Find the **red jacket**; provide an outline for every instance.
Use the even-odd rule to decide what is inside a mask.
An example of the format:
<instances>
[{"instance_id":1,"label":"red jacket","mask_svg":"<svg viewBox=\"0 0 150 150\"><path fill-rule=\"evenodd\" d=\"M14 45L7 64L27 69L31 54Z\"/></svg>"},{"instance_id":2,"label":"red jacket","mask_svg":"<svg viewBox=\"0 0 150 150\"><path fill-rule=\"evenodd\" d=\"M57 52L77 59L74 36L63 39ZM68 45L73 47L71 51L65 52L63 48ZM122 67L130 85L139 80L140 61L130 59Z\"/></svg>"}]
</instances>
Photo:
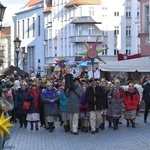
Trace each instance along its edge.
<instances>
[{"instance_id":1,"label":"red jacket","mask_svg":"<svg viewBox=\"0 0 150 150\"><path fill-rule=\"evenodd\" d=\"M127 90L126 92L125 90L124 98L123 103L124 101L125 109L126 110L136 110L138 106L140 99L140 97L138 91L136 90L131 91Z\"/></svg>"}]
</instances>

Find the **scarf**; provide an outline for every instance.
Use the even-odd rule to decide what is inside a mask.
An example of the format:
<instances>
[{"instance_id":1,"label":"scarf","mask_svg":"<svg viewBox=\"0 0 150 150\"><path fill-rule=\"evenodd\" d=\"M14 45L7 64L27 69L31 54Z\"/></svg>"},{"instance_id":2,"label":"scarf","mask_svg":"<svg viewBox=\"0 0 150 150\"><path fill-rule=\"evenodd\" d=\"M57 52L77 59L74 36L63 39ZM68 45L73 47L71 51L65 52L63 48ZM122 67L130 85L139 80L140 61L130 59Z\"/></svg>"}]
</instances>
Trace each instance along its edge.
<instances>
[{"instance_id":1,"label":"scarf","mask_svg":"<svg viewBox=\"0 0 150 150\"><path fill-rule=\"evenodd\" d=\"M124 93L123 89L122 89L119 87L114 87L114 96L115 100L118 100L120 96L120 98L123 98Z\"/></svg>"}]
</instances>

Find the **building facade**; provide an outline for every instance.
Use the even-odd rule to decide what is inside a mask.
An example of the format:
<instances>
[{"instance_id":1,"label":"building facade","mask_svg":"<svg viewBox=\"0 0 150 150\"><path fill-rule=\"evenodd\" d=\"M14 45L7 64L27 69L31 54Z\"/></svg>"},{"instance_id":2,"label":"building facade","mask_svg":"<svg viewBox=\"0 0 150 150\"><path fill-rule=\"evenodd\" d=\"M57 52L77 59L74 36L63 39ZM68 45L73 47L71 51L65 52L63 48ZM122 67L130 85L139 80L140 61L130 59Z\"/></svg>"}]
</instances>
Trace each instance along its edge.
<instances>
[{"instance_id":1,"label":"building facade","mask_svg":"<svg viewBox=\"0 0 150 150\"><path fill-rule=\"evenodd\" d=\"M11 50L11 32L10 28L11 30L10 26L8 27L1 28L0 33L0 67L1 69L6 68L13 64L14 60L13 58L14 58L12 53Z\"/></svg>"},{"instance_id":2,"label":"building facade","mask_svg":"<svg viewBox=\"0 0 150 150\"><path fill-rule=\"evenodd\" d=\"M41 72L41 74L45 74L42 72L44 71L42 67L44 66L44 46L43 42L44 36L44 20L43 11L44 7L43 0L33 1L34 0L30 1L22 8L21 8L18 13L17 11L13 17L12 36L12 42L14 41L17 36L21 41L20 51L19 56L19 61L18 63L20 68L25 70L26 72L31 73L35 72L33 73ZM22 51L27 53L26 63L24 63L23 59L21 56ZM14 54L15 56L15 51Z\"/></svg>"},{"instance_id":3,"label":"building facade","mask_svg":"<svg viewBox=\"0 0 150 150\"><path fill-rule=\"evenodd\" d=\"M150 1L148 0L139 0L140 4L141 13L140 16L140 24L141 26L139 36L140 40L140 44L141 54L143 56L150 56Z\"/></svg>"},{"instance_id":4,"label":"building facade","mask_svg":"<svg viewBox=\"0 0 150 150\"><path fill-rule=\"evenodd\" d=\"M21 46L22 51L24 48L28 55L27 69L28 73L32 67L38 68L38 63L36 63L36 59L40 59L41 67L45 74L50 74L53 70L56 63L55 60L58 60L62 56L70 60L69 63L76 63L74 60L76 55L77 56L82 52L87 50L84 43L85 40L91 47L98 37L98 44L97 49L110 48L99 54L104 61L117 61L117 56L118 52L123 53L130 55L140 52L139 40L138 36L140 25L138 19L140 12L140 3L135 0L95 0L37 0L35 3L35 0L30 0L25 7L15 14L14 21L14 39L17 35L22 41ZM38 17L40 16L41 25L41 34L42 35L38 36L39 28L39 21Z\"/></svg>"}]
</instances>

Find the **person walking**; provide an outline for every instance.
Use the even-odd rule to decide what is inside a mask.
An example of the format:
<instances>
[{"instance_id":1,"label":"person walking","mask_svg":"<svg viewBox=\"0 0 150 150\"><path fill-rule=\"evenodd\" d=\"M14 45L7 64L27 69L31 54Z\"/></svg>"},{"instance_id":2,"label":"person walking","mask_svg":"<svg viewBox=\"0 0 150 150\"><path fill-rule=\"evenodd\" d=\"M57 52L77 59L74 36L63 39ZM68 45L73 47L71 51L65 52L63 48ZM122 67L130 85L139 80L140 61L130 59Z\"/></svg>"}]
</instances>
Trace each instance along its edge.
<instances>
[{"instance_id":1,"label":"person walking","mask_svg":"<svg viewBox=\"0 0 150 150\"><path fill-rule=\"evenodd\" d=\"M86 134L88 132L89 118L89 113L88 102L85 97L86 89L87 91L87 87L86 85L82 86L83 92L83 93L80 100L80 116L79 114L80 118L81 126L81 130L83 133L83 130Z\"/></svg>"},{"instance_id":2,"label":"person walking","mask_svg":"<svg viewBox=\"0 0 150 150\"><path fill-rule=\"evenodd\" d=\"M88 87L85 94L85 98L88 102L89 109L90 115L90 121L91 129L91 133L94 134L97 132L99 132L99 127L101 123L101 111L103 107L103 99L105 95L104 91L102 87L97 85L96 81L93 77L92 79L91 77L90 82L91 83L90 87Z\"/></svg>"},{"instance_id":3,"label":"person walking","mask_svg":"<svg viewBox=\"0 0 150 150\"><path fill-rule=\"evenodd\" d=\"M147 123L148 111L149 113L150 105L150 77L148 77L148 81L146 83L143 87L144 91L143 89L143 99L145 103L145 107L144 116L144 123Z\"/></svg>"},{"instance_id":4,"label":"person walking","mask_svg":"<svg viewBox=\"0 0 150 150\"><path fill-rule=\"evenodd\" d=\"M28 111L26 120L29 122L30 122L31 126L31 129L32 131L34 126L33 126L35 123L35 129L38 130L38 122L40 121L39 112L39 101L40 91L37 86L37 83L35 82L33 82L31 86L32 87L28 89L26 97L26 100L30 102L30 107Z\"/></svg>"},{"instance_id":5,"label":"person walking","mask_svg":"<svg viewBox=\"0 0 150 150\"><path fill-rule=\"evenodd\" d=\"M136 111L140 100L140 96L136 88L135 88L133 83L131 83L128 85L128 89L127 89L124 94L124 98L123 102L125 107L124 117L127 121L127 127L129 127L129 122L131 122L133 128L135 128L135 127Z\"/></svg>"},{"instance_id":6,"label":"person walking","mask_svg":"<svg viewBox=\"0 0 150 150\"><path fill-rule=\"evenodd\" d=\"M59 96L56 89L52 87L52 83L48 82L47 81L46 88L42 93L41 97L44 104L44 112L46 121L48 124L49 128L49 132L52 132L54 128L54 123L57 117L58 113L58 106Z\"/></svg>"},{"instance_id":7,"label":"person walking","mask_svg":"<svg viewBox=\"0 0 150 150\"><path fill-rule=\"evenodd\" d=\"M61 86L60 89L61 90L59 94L60 102L59 100L60 105L61 117L64 125L64 129L66 133L67 132L70 131L69 118L67 111L68 98L67 97L65 93L65 87Z\"/></svg>"},{"instance_id":8,"label":"person walking","mask_svg":"<svg viewBox=\"0 0 150 150\"><path fill-rule=\"evenodd\" d=\"M81 87L80 86L80 82L79 78L75 78L74 80L74 84L70 88L66 89L66 94L68 98L67 111L69 115L70 129L71 133L75 134L73 135L78 135L78 131L77 133L78 127L79 115L80 99L82 95L83 92Z\"/></svg>"},{"instance_id":9,"label":"person walking","mask_svg":"<svg viewBox=\"0 0 150 150\"><path fill-rule=\"evenodd\" d=\"M26 121L27 114L27 110L24 110L23 107L23 103L26 99L26 95L27 89L26 85L24 85L23 82L20 86L20 88L18 88L18 92L17 90L15 97L16 101L16 112L19 119L20 127L21 129L23 126L23 124L26 129L27 127L27 119Z\"/></svg>"},{"instance_id":10,"label":"person walking","mask_svg":"<svg viewBox=\"0 0 150 150\"><path fill-rule=\"evenodd\" d=\"M120 80L118 79L117 78L114 82L114 86L112 87L108 93L108 99L109 107L107 111L107 115L109 119L108 122L109 120L109 127L111 127L111 122L113 122L113 126L114 130L118 129L119 118L121 117L122 113L123 105L122 105L123 103L124 91L121 87L120 84Z\"/></svg>"}]
</instances>

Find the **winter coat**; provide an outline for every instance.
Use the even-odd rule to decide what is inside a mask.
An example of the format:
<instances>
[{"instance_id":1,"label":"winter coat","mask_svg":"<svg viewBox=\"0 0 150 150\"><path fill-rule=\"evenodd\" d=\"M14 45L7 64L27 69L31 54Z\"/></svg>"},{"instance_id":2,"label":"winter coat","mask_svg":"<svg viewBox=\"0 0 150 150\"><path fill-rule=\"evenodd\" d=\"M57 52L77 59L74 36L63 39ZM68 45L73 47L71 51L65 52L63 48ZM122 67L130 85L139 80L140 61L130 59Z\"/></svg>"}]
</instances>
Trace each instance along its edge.
<instances>
[{"instance_id":1,"label":"winter coat","mask_svg":"<svg viewBox=\"0 0 150 150\"><path fill-rule=\"evenodd\" d=\"M25 99L27 99L25 100L30 102L30 107L28 111L28 113L39 113L39 102L40 90L38 89L36 90L28 89L27 94Z\"/></svg>"},{"instance_id":2,"label":"winter coat","mask_svg":"<svg viewBox=\"0 0 150 150\"><path fill-rule=\"evenodd\" d=\"M150 81L148 81L144 86L143 95L143 99L147 105L148 104L150 103Z\"/></svg>"},{"instance_id":3,"label":"winter coat","mask_svg":"<svg viewBox=\"0 0 150 150\"><path fill-rule=\"evenodd\" d=\"M89 111L102 110L103 104L103 99L105 95L103 88L100 86L96 86L95 89L95 93L93 87L91 86L87 88L85 95L86 100L88 101Z\"/></svg>"},{"instance_id":4,"label":"winter coat","mask_svg":"<svg viewBox=\"0 0 150 150\"><path fill-rule=\"evenodd\" d=\"M125 110L136 110L138 106L140 100L140 96L137 90L129 91L128 89L126 92L125 90L124 98L123 102L125 106Z\"/></svg>"},{"instance_id":5,"label":"winter coat","mask_svg":"<svg viewBox=\"0 0 150 150\"><path fill-rule=\"evenodd\" d=\"M67 111L68 98L67 97L65 93L63 92L61 92L59 98L60 98L59 103L60 101L60 110L63 111Z\"/></svg>"},{"instance_id":6,"label":"winter coat","mask_svg":"<svg viewBox=\"0 0 150 150\"><path fill-rule=\"evenodd\" d=\"M124 91L123 89L119 87L117 88L118 87L114 87L109 91L107 96L111 96L112 97L108 99L109 107L107 111L107 116L121 116L122 114L123 103Z\"/></svg>"},{"instance_id":7,"label":"winter coat","mask_svg":"<svg viewBox=\"0 0 150 150\"><path fill-rule=\"evenodd\" d=\"M44 104L44 110L45 116L56 115L58 114L58 106L59 96L57 92L53 87L51 90L47 90L47 89L43 91L41 96L42 98L42 100ZM54 102L50 102L50 100L51 100L54 99Z\"/></svg>"},{"instance_id":8,"label":"winter coat","mask_svg":"<svg viewBox=\"0 0 150 150\"><path fill-rule=\"evenodd\" d=\"M80 101L80 99L82 95L83 91L81 87L76 87L75 89L71 89L68 91L66 93L67 96L69 101L68 100L67 108L67 112L70 113L79 113Z\"/></svg>"},{"instance_id":9,"label":"winter coat","mask_svg":"<svg viewBox=\"0 0 150 150\"><path fill-rule=\"evenodd\" d=\"M27 114L27 110L24 110L23 107L23 103L26 99L26 91L27 93L26 89L19 88L15 95L16 105L16 110L17 114Z\"/></svg>"}]
</instances>

